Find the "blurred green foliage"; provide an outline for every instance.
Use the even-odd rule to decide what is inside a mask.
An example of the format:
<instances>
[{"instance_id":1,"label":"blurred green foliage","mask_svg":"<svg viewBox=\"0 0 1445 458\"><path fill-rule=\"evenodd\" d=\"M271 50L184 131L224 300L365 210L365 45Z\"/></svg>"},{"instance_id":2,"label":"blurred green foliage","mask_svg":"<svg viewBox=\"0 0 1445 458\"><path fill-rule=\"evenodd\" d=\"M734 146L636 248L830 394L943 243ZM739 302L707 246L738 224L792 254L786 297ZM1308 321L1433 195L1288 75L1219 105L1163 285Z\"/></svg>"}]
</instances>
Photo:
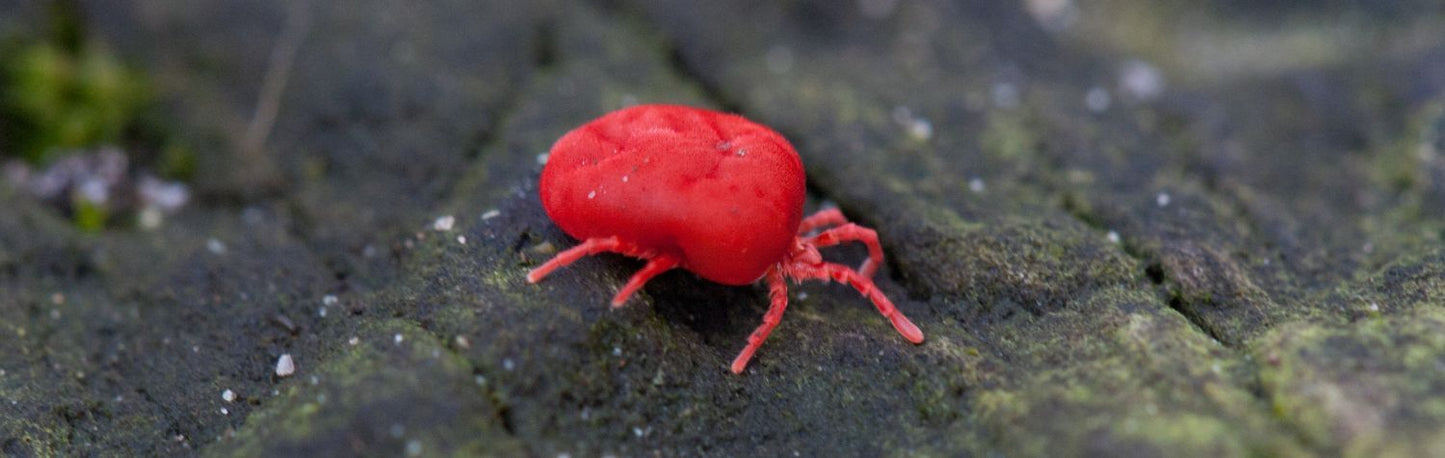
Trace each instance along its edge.
<instances>
[{"instance_id":1,"label":"blurred green foliage","mask_svg":"<svg viewBox=\"0 0 1445 458\"><path fill-rule=\"evenodd\" d=\"M0 65L0 114L10 128L4 138L6 150L35 164L44 164L65 150L118 143L135 120L137 114L150 98L148 87L140 76L124 68L114 56L98 45L79 45L74 49L67 49L60 43L41 42L18 45Z\"/></svg>"}]
</instances>

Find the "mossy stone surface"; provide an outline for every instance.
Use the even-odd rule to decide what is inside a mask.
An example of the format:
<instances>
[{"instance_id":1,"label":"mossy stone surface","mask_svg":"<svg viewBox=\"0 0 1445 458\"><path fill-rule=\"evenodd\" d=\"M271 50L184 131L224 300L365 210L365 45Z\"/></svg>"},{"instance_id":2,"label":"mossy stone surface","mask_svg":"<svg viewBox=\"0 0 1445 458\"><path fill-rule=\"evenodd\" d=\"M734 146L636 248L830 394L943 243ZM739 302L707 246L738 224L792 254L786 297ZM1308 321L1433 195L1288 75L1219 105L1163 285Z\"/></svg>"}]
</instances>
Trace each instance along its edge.
<instances>
[{"instance_id":1,"label":"mossy stone surface","mask_svg":"<svg viewBox=\"0 0 1445 458\"><path fill-rule=\"evenodd\" d=\"M178 136L193 150L194 203L155 229L80 230L48 206L0 185L0 450L9 455L179 455L590 456L615 455L1407 456L1441 454L1445 427L1441 372L1445 299L1445 37L1445 14L1425 2L1334 2L1313 7L1232 2L713 1L536 2L76 2L92 38L166 90L157 96ZM809 210L830 204L878 232L888 257L877 285L928 337L911 346L849 287L814 283L793 286L786 317L741 376L726 369L768 307L765 288L718 286L681 271L659 275L620 310L607 301L641 263L615 256L588 257L532 285L526 271L575 243L550 222L537 199L536 178L552 140L583 121L634 103L681 103L734 111L778 129L799 149L809 178ZM1343 33L1365 44L1346 46L1318 26L1331 17L1354 21ZM260 142L247 135L266 99L277 107ZM266 82L287 46L294 49L279 90ZM855 264L865 251L848 245L827 251L829 258ZM3 16L2 39L41 33ZM295 373L277 375L280 356L292 357ZM27 17L45 14L29 4L10 10ZM1286 24L1277 35L1256 16Z\"/></svg>"}]
</instances>

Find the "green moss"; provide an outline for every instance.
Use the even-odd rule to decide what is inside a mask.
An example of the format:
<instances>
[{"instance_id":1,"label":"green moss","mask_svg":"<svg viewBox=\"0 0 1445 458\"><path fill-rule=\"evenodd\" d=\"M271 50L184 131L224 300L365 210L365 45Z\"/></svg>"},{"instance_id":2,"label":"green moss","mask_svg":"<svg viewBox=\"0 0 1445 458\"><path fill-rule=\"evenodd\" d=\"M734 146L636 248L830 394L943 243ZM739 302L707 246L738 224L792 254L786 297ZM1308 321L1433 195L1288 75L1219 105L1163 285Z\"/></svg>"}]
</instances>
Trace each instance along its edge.
<instances>
[{"instance_id":1,"label":"green moss","mask_svg":"<svg viewBox=\"0 0 1445 458\"><path fill-rule=\"evenodd\" d=\"M286 455L323 450L353 450L359 444L374 452L388 451L395 456L418 449L427 456L514 456L523 452L519 444L506 433L499 411L465 359L450 351L428 332L404 321L392 320L366 325L358 333L360 344L341 347L315 370L306 368L307 361L298 361L298 374L283 384L282 394L251 414L233 440L220 443L212 452L224 456L263 456Z\"/></svg>"},{"instance_id":2,"label":"green moss","mask_svg":"<svg viewBox=\"0 0 1445 458\"><path fill-rule=\"evenodd\" d=\"M1445 359L1445 311L1428 306L1396 317L1363 320L1346 326L1298 324L1284 326L1267 335L1255 349L1257 358L1265 362L1260 371L1261 382L1277 415L1316 447L1349 456L1415 455L1420 456L1439 455L1445 449L1438 439L1445 430L1445 380L1438 368Z\"/></svg>"},{"instance_id":3,"label":"green moss","mask_svg":"<svg viewBox=\"0 0 1445 458\"><path fill-rule=\"evenodd\" d=\"M4 117L21 128L13 130L16 134L5 140L16 154L33 163L42 164L67 149L118 143L135 121L138 112L150 98L148 86L140 76L122 66L116 58L100 45L89 45L70 51L51 43L41 42L20 46L9 59L0 63L0 110Z\"/></svg>"},{"instance_id":4,"label":"green moss","mask_svg":"<svg viewBox=\"0 0 1445 458\"><path fill-rule=\"evenodd\" d=\"M98 232L104 228L109 213L107 209L104 205L97 204L84 199L73 199L73 211L72 220L76 227L85 232Z\"/></svg>"},{"instance_id":5,"label":"green moss","mask_svg":"<svg viewBox=\"0 0 1445 458\"><path fill-rule=\"evenodd\" d=\"M1012 112L1006 112L990 116L979 140L984 152L1001 159L1012 160L1019 160L1024 159L1032 155L1037 146L1038 141L1023 115Z\"/></svg>"}]
</instances>

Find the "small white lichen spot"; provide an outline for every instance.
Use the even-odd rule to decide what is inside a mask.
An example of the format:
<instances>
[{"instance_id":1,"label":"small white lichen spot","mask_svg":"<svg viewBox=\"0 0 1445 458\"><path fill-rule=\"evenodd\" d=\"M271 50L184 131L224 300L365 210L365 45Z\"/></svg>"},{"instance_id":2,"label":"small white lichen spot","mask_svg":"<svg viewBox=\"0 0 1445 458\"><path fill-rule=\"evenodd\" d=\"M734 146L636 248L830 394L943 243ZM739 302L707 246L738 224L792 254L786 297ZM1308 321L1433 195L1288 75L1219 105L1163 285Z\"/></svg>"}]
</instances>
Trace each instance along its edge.
<instances>
[{"instance_id":1,"label":"small white lichen spot","mask_svg":"<svg viewBox=\"0 0 1445 458\"><path fill-rule=\"evenodd\" d=\"M1165 82L1162 72L1147 62L1135 59L1124 62L1121 66L1119 78L1119 85L1123 91L1137 99L1147 101L1160 95L1165 90Z\"/></svg>"},{"instance_id":2,"label":"small white lichen spot","mask_svg":"<svg viewBox=\"0 0 1445 458\"><path fill-rule=\"evenodd\" d=\"M323 296L322 301L323 305L327 306L331 306L336 305L339 301L337 296L333 294L328 294Z\"/></svg>"},{"instance_id":3,"label":"small white lichen spot","mask_svg":"<svg viewBox=\"0 0 1445 458\"><path fill-rule=\"evenodd\" d=\"M402 334L398 333L394 335L394 343L399 345L400 344L404 341L404 337Z\"/></svg>"},{"instance_id":4,"label":"small white lichen spot","mask_svg":"<svg viewBox=\"0 0 1445 458\"><path fill-rule=\"evenodd\" d=\"M1109 242L1116 244L1120 243L1121 239L1119 234L1115 231L1112 230L1107 233L1106 237Z\"/></svg>"},{"instance_id":5,"label":"small white lichen spot","mask_svg":"<svg viewBox=\"0 0 1445 458\"><path fill-rule=\"evenodd\" d=\"M423 449L422 444L419 440L413 439L407 442L405 447L405 451L406 455L412 457L421 455Z\"/></svg>"},{"instance_id":6,"label":"small white lichen spot","mask_svg":"<svg viewBox=\"0 0 1445 458\"><path fill-rule=\"evenodd\" d=\"M442 232L451 231L455 223L455 218L451 215L445 215L436 219L433 223L432 227L435 231Z\"/></svg>"},{"instance_id":7,"label":"small white lichen spot","mask_svg":"<svg viewBox=\"0 0 1445 458\"><path fill-rule=\"evenodd\" d=\"M1099 87L1093 87L1086 92L1084 99L1086 108L1095 113L1100 113L1106 111L1111 104L1111 97L1106 89Z\"/></svg>"},{"instance_id":8,"label":"small white lichen spot","mask_svg":"<svg viewBox=\"0 0 1445 458\"><path fill-rule=\"evenodd\" d=\"M481 214L481 219L485 221L496 217L500 215L499 211L495 209L491 209Z\"/></svg>"},{"instance_id":9,"label":"small white lichen spot","mask_svg":"<svg viewBox=\"0 0 1445 458\"><path fill-rule=\"evenodd\" d=\"M1016 108L1020 102L1020 96L1018 88L1013 83L1002 82L994 85L991 90L991 96L994 106L998 108L1007 109Z\"/></svg>"},{"instance_id":10,"label":"small white lichen spot","mask_svg":"<svg viewBox=\"0 0 1445 458\"><path fill-rule=\"evenodd\" d=\"M348 340L348 344L353 346L359 344L359 338L354 336L349 339Z\"/></svg>"},{"instance_id":11,"label":"small white lichen spot","mask_svg":"<svg viewBox=\"0 0 1445 458\"><path fill-rule=\"evenodd\" d=\"M1157 206L1161 208L1165 207L1169 205L1171 200L1171 196L1167 193L1160 192L1156 197L1156 202Z\"/></svg>"},{"instance_id":12,"label":"small white lichen spot","mask_svg":"<svg viewBox=\"0 0 1445 458\"><path fill-rule=\"evenodd\" d=\"M236 398L236 394L231 389L225 389L221 394L222 399L227 402L233 402Z\"/></svg>"},{"instance_id":13,"label":"small white lichen spot","mask_svg":"<svg viewBox=\"0 0 1445 458\"><path fill-rule=\"evenodd\" d=\"M515 364L512 360L508 358L503 360L503 368L508 371L511 371L515 369Z\"/></svg>"},{"instance_id":14,"label":"small white lichen spot","mask_svg":"<svg viewBox=\"0 0 1445 458\"><path fill-rule=\"evenodd\" d=\"M467 242L467 238L463 235L458 235L456 239L459 244L465 245Z\"/></svg>"},{"instance_id":15,"label":"small white lichen spot","mask_svg":"<svg viewBox=\"0 0 1445 458\"><path fill-rule=\"evenodd\" d=\"M1380 308L1377 302L1370 302L1369 307L1370 311L1375 312L1379 312Z\"/></svg>"},{"instance_id":16,"label":"small white lichen spot","mask_svg":"<svg viewBox=\"0 0 1445 458\"><path fill-rule=\"evenodd\" d=\"M152 206L147 206L141 210L137 218L138 224L142 229L149 230L153 230L157 228L162 224L164 217L163 213L159 208Z\"/></svg>"},{"instance_id":17,"label":"small white lichen spot","mask_svg":"<svg viewBox=\"0 0 1445 458\"><path fill-rule=\"evenodd\" d=\"M206 243L207 250L213 254L218 255L222 255L227 252L227 248L225 244L216 238L209 238Z\"/></svg>"},{"instance_id":18,"label":"small white lichen spot","mask_svg":"<svg viewBox=\"0 0 1445 458\"><path fill-rule=\"evenodd\" d=\"M219 410L222 415L229 415L229 411L227 408L223 407L219 409Z\"/></svg>"},{"instance_id":19,"label":"small white lichen spot","mask_svg":"<svg viewBox=\"0 0 1445 458\"><path fill-rule=\"evenodd\" d=\"M907 126L909 135L916 140L923 141L929 140L932 136L933 130L931 122L926 119L920 118L915 118Z\"/></svg>"},{"instance_id":20,"label":"small white lichen spot","mask_svg":"<svg viewBox=\"0 0 1445 458\"><path fill-rule=\"evenodd\" d=\"M984 181L980 178L975 177L969 180L968 186L970 190L975 193L981 193L986 190L986 186Z\"/></svg>"},{"instance_id":21,"label":"small white lichen spot","mask_svg":"<svg viewBox=\"0 0 1445 458\"><path fill-rule=\"evenodd\" d=\"M470 349L470 343L469 339L464 336L459 335L454 338L455 343L458 348L466 349Z\"/></svg>"},{"instance_id":22,"label":"small white lichen spot","mask_svg":"<svg viewBox=\"0 0 1445 458\"><path fill-rule=\"evenodd\" d=\"M275 374L280 377L287 377L293 374L296 369L294 361L290 354L282 354L278 359L275 368Z\"/></svg>"},{"instance_id":23,"label":"small white lichen spot","mask_svg":"<svg viewBox=\"0 0 1445 458\"><path fill-rule=\"evenodd\" d=\"M1025 4L1028 12L1040 26L1052 33L1057 33L1065 31L1071 27L1077 19L1077 9L1073 4L1072 0L1027 0Z\"/></svg>"}]
</instances>

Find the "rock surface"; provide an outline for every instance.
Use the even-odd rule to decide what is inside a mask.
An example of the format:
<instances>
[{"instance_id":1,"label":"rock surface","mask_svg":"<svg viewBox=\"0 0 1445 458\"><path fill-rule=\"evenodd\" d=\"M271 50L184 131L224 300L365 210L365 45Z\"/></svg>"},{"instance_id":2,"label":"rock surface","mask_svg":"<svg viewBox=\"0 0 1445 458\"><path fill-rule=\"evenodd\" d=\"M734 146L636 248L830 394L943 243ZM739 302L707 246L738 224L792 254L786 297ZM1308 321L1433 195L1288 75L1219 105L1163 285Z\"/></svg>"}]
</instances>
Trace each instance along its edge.
<instances>
[{"instance_id":1,"label":"rock surface","mask_svg":"<svg viewBox=\"0 0 1445 458\"><path fill-rule=\"evenodd\" d=\"M47 207L0 185L0 450L9 455L723 455L847 454L1220 456L1224 455L1445 455L1445 35L1445 11L1427 1L1333 2L1303 8L1278 2L859 1L723 2L618 1L256 2L81 1L89 32L157 80L177 130L200 148L193 204L154 230L80 231ZM561 133L606 111L637 103L682 103L736 111L778 129L796 144L808 170L812 206L831 204L878 232L890 257L879 286L928 336L924 345L908 345L856 293L837 285L796 285L788 314L743 376L725 370L767 307L762 287L721 287L678 271L659 276L625 309L608 310L607 299L641 263L609 256L585 259L533 286L524 272L571 241L548 221L535 196L540 157ZM28 37L44 12L30 3L0 0L0 35ZM277 376L281 355L290 355L295 373ZM860 259L862 249L844 247L837 259Z\"/></svg>"}]
</instances>

